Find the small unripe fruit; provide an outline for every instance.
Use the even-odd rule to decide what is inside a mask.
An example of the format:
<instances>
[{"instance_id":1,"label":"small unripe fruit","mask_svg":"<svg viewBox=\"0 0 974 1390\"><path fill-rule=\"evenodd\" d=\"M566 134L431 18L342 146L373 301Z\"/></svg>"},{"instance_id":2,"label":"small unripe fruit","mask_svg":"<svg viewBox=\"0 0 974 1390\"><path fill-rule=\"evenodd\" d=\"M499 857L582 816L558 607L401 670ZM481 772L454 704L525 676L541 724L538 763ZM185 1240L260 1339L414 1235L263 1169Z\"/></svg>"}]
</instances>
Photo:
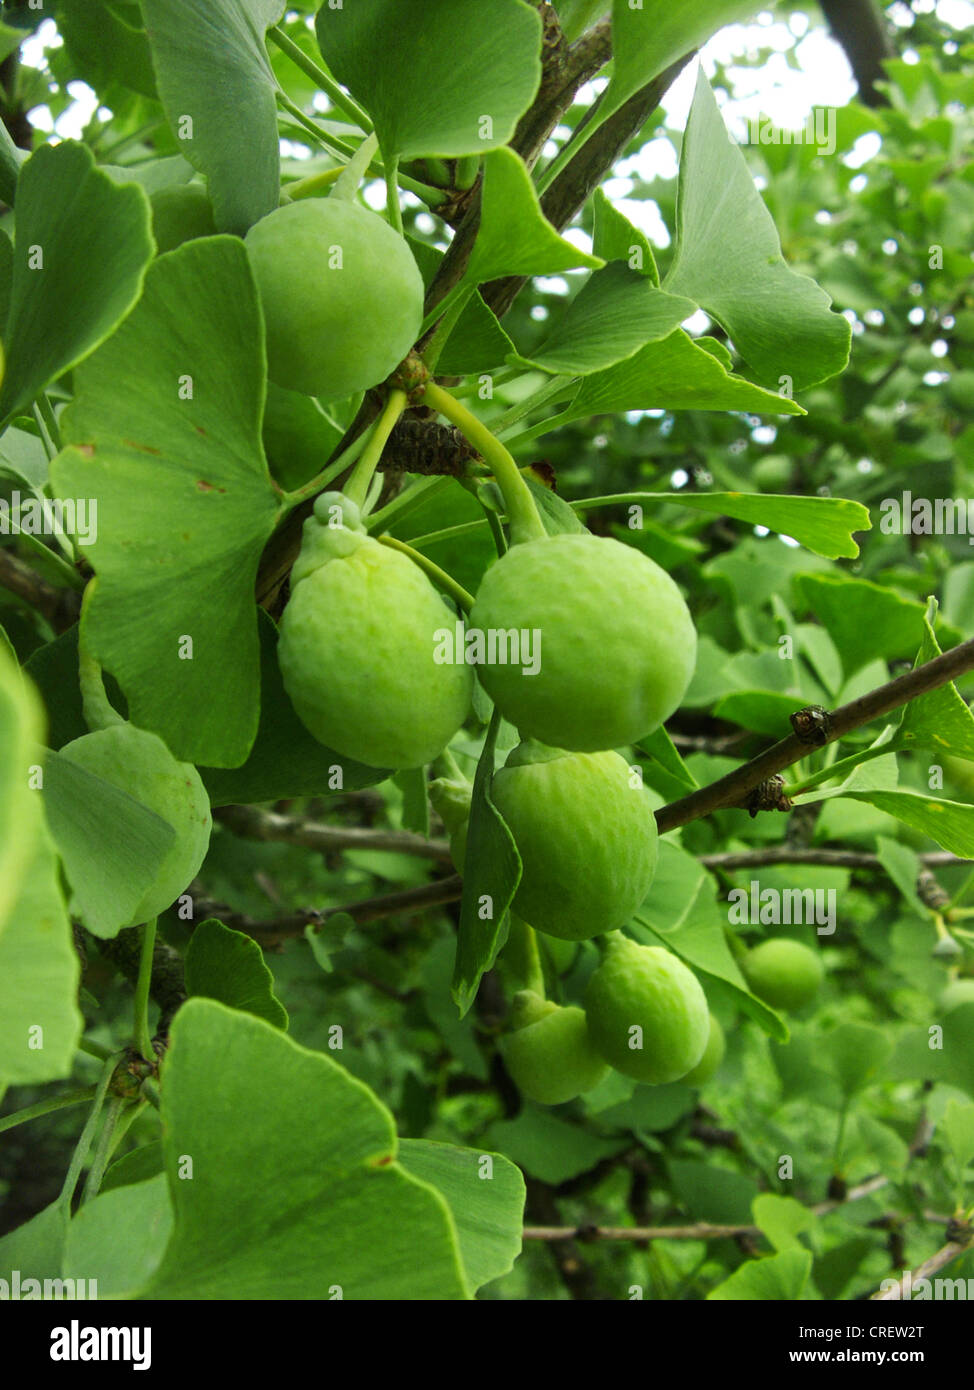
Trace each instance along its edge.
<instances>
[{"instance_id":1,"label":"small unripe fruit","mask_svg":"<svg viewBox=\"0 0 974 1390\"><path fill-rule=\"evenodd\" d=\"M642 785L631 786L629 765L617 753L572 754L528 741L515 748L492 781L491 797L511 831L524 867L513 905L518 915L538 930L566 940L584 940L624 925L645 899L656 871L658 831L649 798Z\"/></svg>"},{"instance_id":2,"label":"small unripe fruit","mask_svg":"<svg viewBox=\"0 0 974 1390\"><path fill-rule=\"evenodd\" d=\"M593 1088L605 1077L609 1069L592 1044L583 1010L575 1006L561 1007L530 991L523 991L515 996L512 1017L513 1031L502 1040L501 1048L507 1070L522 1094L539 1103L547 1105L562 1104Z\"/></svg>"},{"instance_id":3,"label":"small unripe fruit","mask_svg":"<svg viewBox=\"0 0 974 1390\"><path fill-rule=\"evenodd\" d=\"M484 631L527 631L540 633L540 669L531 676L515 664L485 664L478 668L482 684L503 714L522 734L568 750L590 752L629 745L654 731L678 708L696 666L696 634L688 609L674 581L653 561L631 546L589 534L563 534L516 544L484 574L470 617L470 627Z\"/></svg>"},{"instance_id":4,"label":"small unripe fruit","mask_svg":"<svg viewBox=\"0 0 974 1390\"><path fill-rule=\"evenodd\" d=\"M968 978L961 978L953 981L947 985L940 996L939 1005L942 1012L947 1013L963 1004L974 1003L974 979Z\"/></svg>"},{"instance_id":5,"label":"small unripe fruit","mask_svg":"<svg viewBox=\"0 0 974 1390\"><path fill-rule=\"evenodd\" d=\"M336 752L372 767L399 769L423 766L441 752L468 715L474 681L469 665L439 664L434 661L435 632L455 623L457 618L423 572L406 556L369 537L357 521L357 510L338 494L325 493L316 500L314 515L305 522L302 550L291 574L291 595L281 621L278 657L284 685L298 715L313 737Z\"/></svg>"},{"instance_id":6,"label":"small unripe fruit","mask_svg":"<svg viewBox=\"0 0 974 1390\"><path fill-rule=\"evenodd\" d=\"M269 379L278 385L330 400L345 397L383 382L412 348L422 324L424 289L421 275L405 240L375 214L353 203L333 198L301 200L274 210L247 231L245 242L260 293L265 322Z\"/></svg>"},{"instance_id":7,"label":"small unripe fruit","mask_svg":"<svg viewBox=\"0 0 974 1390\"><path fill-rule=\"evenodd\" d=\"M717 1071L724 1057L726 1045L723 1030L717 1018L711 1013L710 1018L710 1030L707 1043L702 1057L695 1067L682 1078L683 1084L695 1087L701 1086L709 1081Z\"/></svg>"},{"instance_id":8,"label":"small unripe fruit","mask_svg":"<svg viewBox=\"0 0 974 1390\"><path fill-rule=\"evenodd\" d=\"M647 1084L665 1084L682 1079L702 1061L710 1035L710 1017L705 994L695 975L675 955L661 947L646 947L621 936L610 941L605 958L590 978L585 995L585 1010L591 1037L602 1057L621 1073Z\"/></svg>"},{"instance_id":9,"label":"small unripe fruit","mask_svg":"<svg viewBox=\"0 0 974 1390\"><path fill-rule=\"evenodd\" d=\"M772 1007L790 1010L798 1009L810 1001L818 991L824 978L824 969L818 955L801 943L787 938L773 938L761 942L746 953L740 965L753 993Z\"/></svg>"},{"instance_id":10,"label":"small unripe fruit","mask_svg":"<svg viewBox=\"0 0 974 1390\"><path fill-rule=\"evenodd\" d=\"M176 833L151 886L147 889L127 925L145 923L167 909L195 877L206 855L212 826L209 799L195 766L176 760L159 736L128 723L119 723L75 739L60 750L60 755L128 794L171 825Z\"/></svg>"},{"instance_id":11,"label":"small unripe fruit","mask_svg":"<svg viewBox=\"0 0 974 1390\"><path fill-rule=\"evenodd\" d=\"M763 491L774 493L788 488L792 482L793 466L791 461L786 455L769 455L757 460L752 471L752 481Z\"/></svg>"}]
</instances>

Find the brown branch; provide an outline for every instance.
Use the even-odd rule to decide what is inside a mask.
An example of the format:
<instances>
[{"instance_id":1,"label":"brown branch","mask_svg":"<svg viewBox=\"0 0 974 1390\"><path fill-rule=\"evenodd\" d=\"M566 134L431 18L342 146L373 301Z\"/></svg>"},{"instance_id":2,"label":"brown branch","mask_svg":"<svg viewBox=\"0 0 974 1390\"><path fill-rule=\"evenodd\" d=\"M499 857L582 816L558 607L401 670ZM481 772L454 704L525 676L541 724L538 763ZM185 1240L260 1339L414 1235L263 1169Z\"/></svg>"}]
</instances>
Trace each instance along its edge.
<instances>
[{"instance_id":1,"label":"brown branch","mask_svg":"<svg viewBox=\"0 0 974 1390\"><path fill-rule=\"evenodd\" d=\"M624 103L576 153L542 196L541 207L548 221L560 231L571 221L591 195L606 173L642 128L676 78L694 55L695 50L681 58ZM524 277L508 277L491 283L483 292L484 300L497 316L503 316L527 281Z\"/></svg>"},{"instance_id":2,"label":"brown branch","mask_svg":"<svg viewBox=\"0 0 974 1390\"><path fill-rule=\"evenodd\" d=\"M81 592L52 584L8 549L0 548L0 586L13 593L44 616L56 633L62 633L76 622L80 614Z\"/></svg>"},{"instance_id":3,"label":"brown branch","mask_svg":"<svg viewBox=\"0 0 974 1390\"><path fill-rule=\"evenodd\" d=\"M822 848L810 849L785 844L765 847L755 850L740 852L728 852L700 855L697 862L709 869L735 870L791 863L863 870L874 870L882 867L879 857L873 853ZM974 862L958 857L947 851L935 851L919 855L920 862L927 867L946 867Z\"/></svg>"},{"instance_id":4,"label":"brown branch","mask_svg":"<svg viewBox=\"0 0 974 1390\"><path fill-rule=\"evenodd\" d=\"M706 1223L694 1223L686 1225L647 1227L609 1227L586 1225L570 1227L540 1226L524 1227L522 1234L524 1239L544 1240L553 1242L576 1239L592 1241L597 1240L624 1240L647 1241L662 1239L696 1239L700 1240L761 1235L761 1229L753 1224L721 1225ZM832 1200L819 1203L809 1209L814 1216L825 1215L846 1204L870 1195L889 1184L890 1179L879 1175L849 1190L843 1201Z\"/></svg>"},{"instance_id":5,"label":"brown branch","mask_svg":"<svg viewBox=\"0 0 974 1390\"><path fill-rule=\"evenodd\" d=\"M267 920L254 919L219 901L192 891L195 921L215 917L225 924L254 937L262 946L273 947L303 935L307 924L320 930L331 918L344 913L351 917L357 925L398 915L410 915L460 900L462 893L462 881L458 874L450 877L397 892L362 900L356 903L320 909L311 908Z\"/></svg>"},{"instance_id":6,"label":"brown branch","mask_svg":"<svg viewBox=\"0 0 974 1390\"><path fill-rule=\"evenodd\" d=\"M841 739L853 730L898 708L920 695L942 686L974 668L974 642L973 638L833 711L829 716L829 727L816 747ZM656 814L658 828L661 834L720 809L739 807L753 791L782 770L798 761L810 751L810 744L793 733L750 761L715 782L661 808Z\"/></svg>"},{"instance_id":7,"label":"brown branch","mask_svg":"<svg viewBox=\"0 0 974 1390\"><path fill-rule=\"evenodd\" d=\"M888 1301L909 1298L913 1285L938 1271L970 1249L970 1239L962 1241L950 1241L913 1271L906 1272L893 1288L871 1294L871 1301Z\"/></svg>"},{"instance_id":8,"label":"brown branch","mask_svg":"<svg viewBox=\"0 0 974 1390\"><path fill-rule=\"evenodd\" d=\"M887 78L882 61L895 56L895 51L890 40L885 20L872 0L821 0L821 7L832 34L845 53L858 87L859 100L865 105L872 107L889 105L888 100L876 87L876 82Z\"/></svg>"},{"instance_id":9,"label":"brown branch","mask_svg":"<svg viewBox=\"0 0 974 1390\"><path fill-rule=\"evenodd\" d=\"M387 851L426 858L445 863L451 862L449 846L445 840L435 840L407 831L366 829L358 827L339 827L322 824L299 816L288 816L250 806L230 805L214 809L214 818L240 837L267 842L284 842L324 853L355 849Z\"/></svg>"}]
</instances>

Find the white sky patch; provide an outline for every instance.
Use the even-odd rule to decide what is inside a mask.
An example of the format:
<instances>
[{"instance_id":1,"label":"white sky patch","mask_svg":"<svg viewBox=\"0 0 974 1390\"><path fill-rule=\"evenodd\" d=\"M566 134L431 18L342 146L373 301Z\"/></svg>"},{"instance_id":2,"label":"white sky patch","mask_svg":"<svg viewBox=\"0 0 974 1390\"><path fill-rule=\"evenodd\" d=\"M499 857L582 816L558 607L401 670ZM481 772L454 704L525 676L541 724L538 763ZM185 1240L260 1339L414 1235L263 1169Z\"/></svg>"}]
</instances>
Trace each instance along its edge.
<instances>
[{"instance_id":1,"label":"white sky patch","mask_svg":"<svg viewBox=\"0 0 974 1390\"><path fill-rule=\"evenodd\" d=\"M569 293L569 285L566 279L559 276L541 277L536 277L533 281L535 289L542 293L564 296Z\"/></svg>"},{"instance_id":2,"label":"white sky patch","mask_svg":"<svg viewBox=\"0 0 974 1390\"><path fill-rule=\"evenodd\" d=\"M698 309L681 324L684 330L693 336L697 336L706 332L711 326L711 320L704 310Z\"/></svg>"},{"instance_id":3,"label":"white sky patch","mask_svg":"<svg viewBox=\"0 0 974 1390\"><path fill-rule=\"evenodd\" d=\"M562 234L563 238L578 249L590 254L592 253L592 237L581 228L572 227L565 230Z\"/></svg>"},{"instance_id":4,"label":"white sky patch","mask_svg":"<svg viewBox=\"0 0 974 1390\"><path fill-rule=\"evenodd\" d=\"M670 244L670 235L656 202L648 199L624 199L612 199L614 207L625 215L630 222L645 234L653 245L664 248Z\"/></svg>"},{"instance_id":5,"label":"white sky patch","mask_svg":"<svg viewBox=\"0 0 974 1390\"><path fill-rule=\"evenodd\" d=\"M855 142L851 150L843 156L843 163L848 167L856 169L860 168L877 154L881 147L881 140L877 132L869 132L859 137Z\"/></svg>"}]
</instances>

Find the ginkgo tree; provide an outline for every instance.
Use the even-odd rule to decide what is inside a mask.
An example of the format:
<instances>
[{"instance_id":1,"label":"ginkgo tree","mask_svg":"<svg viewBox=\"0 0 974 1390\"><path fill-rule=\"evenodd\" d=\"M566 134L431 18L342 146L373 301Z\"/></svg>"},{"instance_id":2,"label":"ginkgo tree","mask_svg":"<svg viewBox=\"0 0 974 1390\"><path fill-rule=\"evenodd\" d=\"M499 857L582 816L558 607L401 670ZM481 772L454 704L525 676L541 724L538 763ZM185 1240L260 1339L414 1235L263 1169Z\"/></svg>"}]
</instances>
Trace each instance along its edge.
<instances>
[{"instance_id":1,"label":"ginkgo tree","mask_svg":"<svg viewBox=\"0 0 974 1390\"><path fill-rule=\"evenodd\" d=\"M3 10L1 155L0 608L0 1173L8 1183L0 1281L95 1280L99 1296L126 1300L611 1298L795 1300L901 1296L908 1272L969 1271L974 1109L972 954L974 574L959 496L974 476L970 53L938 19L912 16L917 48L899 58L883 14L859 0L885 79L861 79L825 150L779 130L743 149L724 119L729 74L696 59L712 36L760 13L746 2L324 0L58 0ZM18 1191L37 1133L64 1162L40 1196ZM680 154L674 178L649 178L636 155L655 141ZM79 81L97 98L83 129L58 133ZM678 79L689 100L684 130L671 131L665 98ZM870 133L881 151L859 176L848 155ZM807 29L809 14L782 5L764 19ZM664 235L646 234L638 201L655 201ZM920 490L940 526L914 525ZM46 104L56 134L26 119ZM898 527L876 525L894 494Z\"/></svg>"}]
</instances>

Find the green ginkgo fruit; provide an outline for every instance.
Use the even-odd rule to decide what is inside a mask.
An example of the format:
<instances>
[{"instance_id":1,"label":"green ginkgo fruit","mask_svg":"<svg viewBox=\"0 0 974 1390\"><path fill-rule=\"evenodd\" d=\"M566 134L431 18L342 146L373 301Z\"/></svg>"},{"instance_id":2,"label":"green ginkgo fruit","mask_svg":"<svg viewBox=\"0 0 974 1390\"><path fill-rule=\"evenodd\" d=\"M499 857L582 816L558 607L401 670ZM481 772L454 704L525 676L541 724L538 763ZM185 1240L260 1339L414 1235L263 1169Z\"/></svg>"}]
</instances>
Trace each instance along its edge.
<instances>
[{"instance_id":1,"label":"green ginkgo fruit","mask_svg":"<svg viewBox=\"0 0 974 1390\"><path fill-rule=\"evenodd\" d=\"M484 574L470 617L470 627L485 633L515 631L534 634L540 661L533 675L522 664L497 662L478 666L481 682L502 713L525 736L568 750L589 752L626 746L653 732L678 708L696 666L696 631L678 586L662 568L635 548L607 538L573 532L516 544Z\"/></svg>"},{"instance_id":2,"label":"green ginkgo fruit","mask_svg":"<svg viewBox=\"0 0 974 1390\"><path fill-rule=\"evenodd\" d=\"M154 879L125 926L147 922L168 908L196 876L207 852L212 824L208 794L194 765L177 760L158 736L124 721L79 737L60 749L61 756L133 797L173 827L175 835Z\"/></svg>"},{"instance_id":3,"label":"green ginkgo fruit","mask_svg":"<svg viewBox=\"0 0 974 1390\"><path fill-rule=\"evenodd\" d=\"M441 752L469 714L473 682L469 665L436 661L437 632L453 631L458 617L410 558L368 536L358 519L357 509L339 494L325 493L316 500L314 514L305 523L301 552L291 574L291 594L281 622L278 657L285 688L303 724L318 741L340 754L378 768L400 769L424 766Z\"/></svg>"},{"instance_id":4,"label":"green ginkgo fruit","mask_svg":"<svg viewBox=\"0 0 974 1390\"><path fill-rule=\"evenodd\" d=\"M709 1036L703 1055L695 1067L682 1078L683 1084L698 1087L708 1082L718 1070L725 1054L726 1042L722 1027L716 1017L711 1012Z\"/></svg>"},{"instance_id":5,"label":"green ginkgo fruit","mask_svg":"<svg viewBox=\"0 0 974 1390\"><path fill-rule=\"evenodd\" d=\"M789 1010L798 1009L810 1001L818 991L824 978L824 968L818 955L802 943L786 938L771 938L761 942L746 953L741 962L741 968L753 993L772 1007Z\"/></svg>"},{"instance_id":6,"label":"green ginkgo fruit","mask_svg":"<svg viewBox=\"0 0 974 1390\"><path fill-rule=\"evenodd\" d=\"M513 1031L502 1039L501 1049L508 1072L522 1094L532 1100L545 1105L561 1104L595 1087L609 1071L608 1066L595 1049L590 1039L584 1011L576 1006L562 1007L544 999L535 992L526 990L515 995L512 1012Z\"/></svg>"},{"instance_id":7,"label":"green ginkgo fruit","mask_svg":"<svg viewBox=\"0 0 974 1390\"><path fill-rule=\"evenodd\" d=\"M573 754L529 741L516 747L492 780L492 800L511 831L522 862L522 876L514 898L514 911L537 930L568 940L584 940L622 926L642 903L652 885L657 859L658 831L648 794L623 758L614 752Z\"/></svg>"},{"instance_id":8,"label":"green ginkgo fruit","mask_svg":"<svg viewBox=\"0 0 974 1390\"><path fill-rule=\"evenodd\" d=\"M260 293L265 323L269 379L278 385L329 400L345 397L383 382L410 351L421 329L425 286L405 239L375 214L354 203L331 197L297 201L272 211L248 230L245 242Z\"/></svg>"},{"instance_id":9,"label":"green ginkgo fruit","mask_svg":"<svg viewBox=\"0 0 974 1390\"><path fill-rule=\"evenodd\" d=\"M949 1012L963 1004L974 1003L974 978L960 978L952 981L942 991L939 1001L940 1009L945 1013Z\"/></svg>"},{"instance_id":10,"label":"green ginkgo fruit","mask_svg":"<svg viewBox=\"0 0 974 1390\"><path fill-rule=\"evenodd\" d=\"M608 942L604 959L589 980L585 996L585 1011L592 1039L603 1058L621 1073L645 1084L665 1084L682 1079L702 1061L710 1035L710 1016L704 991L695 975L675 955L663 948L646 946L616 935Z\"/></svg>"}]
</instances>

